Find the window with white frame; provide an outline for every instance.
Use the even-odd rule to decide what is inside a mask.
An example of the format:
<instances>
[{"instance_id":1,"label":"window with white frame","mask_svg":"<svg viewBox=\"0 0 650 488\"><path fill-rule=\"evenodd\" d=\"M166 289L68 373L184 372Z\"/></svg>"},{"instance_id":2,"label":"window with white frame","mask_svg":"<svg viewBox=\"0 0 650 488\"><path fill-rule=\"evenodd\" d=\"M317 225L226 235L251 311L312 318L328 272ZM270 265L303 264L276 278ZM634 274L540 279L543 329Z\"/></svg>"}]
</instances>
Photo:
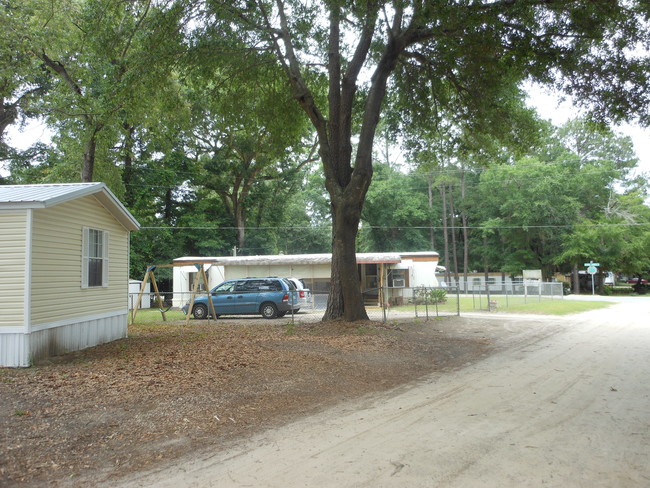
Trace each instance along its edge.
<instances>
[{"instance_id":1,"label":"window with white frame","mask_svg":"<svg viewBox=\"0 0 650 488\"><path fill-rule=\"evenodd\" d=\"M397 288L406 287L406 269L390 269L388 276L388 286Z\"/></svg>"},{"instance_id":2,"label":"window with white frame","mask_svg":"<svg viewBox=\"0 0 650 488\"><path fill-rule=\"evenodd\" d=\"M108 232L106 231L84 227L82 243L83 250L82 255L82 288L103 287L108 287Z\"/></svg>"}]
</instances>

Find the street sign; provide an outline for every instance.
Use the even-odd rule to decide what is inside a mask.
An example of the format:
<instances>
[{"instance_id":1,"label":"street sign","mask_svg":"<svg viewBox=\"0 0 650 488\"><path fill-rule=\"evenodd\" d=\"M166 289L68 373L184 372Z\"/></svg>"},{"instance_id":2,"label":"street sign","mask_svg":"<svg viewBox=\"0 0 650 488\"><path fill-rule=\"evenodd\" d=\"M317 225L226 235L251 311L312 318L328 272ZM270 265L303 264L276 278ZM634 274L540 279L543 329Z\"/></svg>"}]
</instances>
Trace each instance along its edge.
<instances>
[{"instance_id":1,"label":"street sign","mask_svg":"<svg viewBox=\"0 0 650 488\"><path fill-rule=\"evenodd\" d=\"M590 263L584 263L584 267L585 265L587 267L587 271L591 276L592 291L592 295L595 295L595 281L594 276L598 271L597 267L601 265L599 263L595 263L592 261L588 262Z\"/></svg>"}]
</instances>

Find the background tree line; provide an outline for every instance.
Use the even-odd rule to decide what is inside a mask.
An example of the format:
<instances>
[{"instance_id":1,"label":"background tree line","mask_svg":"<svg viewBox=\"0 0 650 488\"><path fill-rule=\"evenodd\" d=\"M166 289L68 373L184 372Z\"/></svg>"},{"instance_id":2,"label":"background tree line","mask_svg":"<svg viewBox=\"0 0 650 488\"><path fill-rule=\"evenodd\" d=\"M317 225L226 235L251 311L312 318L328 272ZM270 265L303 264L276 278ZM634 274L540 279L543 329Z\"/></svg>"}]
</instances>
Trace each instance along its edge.
<instances>
[{"instance_id":1,"label":"background tree line","mask_svg":"<svg viewBox=\"0 0 650 488\"><path fill-rule=\"evenodd\" d=\"M132 277L139 277L149 264L169 262L177 256L331 252L333 219L332 172L361 167L348 161L338 170L323 168L323 134L315 108L300 108L285 72L298 57L283 67L254 26L263 24L264 3L226 6L218 2L131 0L0 0L3 35L0 41L0 156L4 164L2 184L86 181L105 181L144 227L132 237ZM377 142L372 145L372 183L362 193L359 232L352 235L358 251L439 251L449 279L465 277L470 271L487 269L518 275L522 269L541 269L547 279L555 272L575 272L586 260L597 259L603 268L633 274L650 272L650 237L645 178L635 177L636 158L630 140L611 131L606 123L630 116L647 117L647 58L619 65L620 72L606 72L622 82L634 78L636 98L614 83L601 96L610 103L599 120L576 119L559 128L550 125L525 106L525 94L518 83L525 63L531 64L548 45L522 45L522 51L503 49L503 37L486 46L478 33L466 33L461 47L449 38L444 46L423 43L423 50L407 52L381 108ZM271 43L284 54L291 48L317 51L334 31L319 24L312 11L297 4L294 20L295 45ZM7 129L27 124L31 120L43 120L53 135L50 143L37 142L24 151L6 144ZM332 71L302 70L314 107L328 100L331 113L341 109L332 102ZM585 15L582 35L597 35L587 18L597 13L577 10L549 27L581 25L577 15ZM463 20L481 25L501 19L486 8ZM631 47L645 33L627 22L624 44ZM350 111L348 134L362 130L362 112ZM349 101L352 111L373 88L363 84ZM616 1L597 12L617 24ZM442 49L449 58L426 63L427 50ZM591 87L577 75L570 89L577 95ZM350 4L350 12L369 23L371 15ZM435 15L461 22L441 7ZM353 180L339 176L343 189ZM597 78L597 62L588 75ZM524 7L511 15L530 14ZM543 79L549 73L527 73ZM539 21L522 16L521 23ZM455 65L453 75L443 67Z\"/></svg>"}]
</instances>

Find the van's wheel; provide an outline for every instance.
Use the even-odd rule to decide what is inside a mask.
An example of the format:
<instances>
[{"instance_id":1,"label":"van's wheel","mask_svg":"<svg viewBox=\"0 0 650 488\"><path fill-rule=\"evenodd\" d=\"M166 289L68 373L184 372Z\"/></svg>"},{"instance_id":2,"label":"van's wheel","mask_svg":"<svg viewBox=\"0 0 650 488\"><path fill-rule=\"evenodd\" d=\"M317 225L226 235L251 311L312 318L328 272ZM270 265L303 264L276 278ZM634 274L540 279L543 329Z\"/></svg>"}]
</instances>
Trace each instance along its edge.
<instances>
[{"instance_id":1,"label":"van's wheel","mask_svg":"<svg viewBox=\"0 0 650 488\"><path fill-rule=\"evenodd\" d=\"M262 304L260 308L260 312L264 318L271 319L277 318L278 316L278 310L275 304L274 304L270 302L267 302Z\"/></svg>"},{"instance_id":2,"label":"van's wheel","mask_svg":"<svg viewBox=\"0 0 650 488\"><path fill-rule=\"evenodd\" d=\"M193 309L193 314L194 318L199 320L207 318L208 314L208 311L207 307L203 304L196 304Z\"/></svg>"}]
</instances>

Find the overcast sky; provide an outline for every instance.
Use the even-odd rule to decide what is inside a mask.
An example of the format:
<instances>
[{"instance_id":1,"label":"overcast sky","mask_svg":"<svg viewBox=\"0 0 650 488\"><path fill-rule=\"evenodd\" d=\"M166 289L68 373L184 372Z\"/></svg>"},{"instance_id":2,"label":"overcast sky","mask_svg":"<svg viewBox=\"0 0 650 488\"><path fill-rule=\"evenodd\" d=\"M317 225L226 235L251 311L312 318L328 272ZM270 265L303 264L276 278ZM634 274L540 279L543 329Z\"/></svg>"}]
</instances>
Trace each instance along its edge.
<instances>
[{"instance_id":1,"label":"overcast sky","mask_svg":"<svg viewBox=\"0 0 650 488\"><path fill-rule=\"evenodd\" d=\"M529 90L532 94L528 100L530 105L535 108L543 119L551 120L553 124L558 126L579 115L577 109L569 102L560 103L558 96L545 92L543 88L538 90ZM640 171L650 173L650 129L631 124L625 124L621 126L612 128L616 132L631 137L639 162L638 167Z\"/></svg>"}]
</instances>

